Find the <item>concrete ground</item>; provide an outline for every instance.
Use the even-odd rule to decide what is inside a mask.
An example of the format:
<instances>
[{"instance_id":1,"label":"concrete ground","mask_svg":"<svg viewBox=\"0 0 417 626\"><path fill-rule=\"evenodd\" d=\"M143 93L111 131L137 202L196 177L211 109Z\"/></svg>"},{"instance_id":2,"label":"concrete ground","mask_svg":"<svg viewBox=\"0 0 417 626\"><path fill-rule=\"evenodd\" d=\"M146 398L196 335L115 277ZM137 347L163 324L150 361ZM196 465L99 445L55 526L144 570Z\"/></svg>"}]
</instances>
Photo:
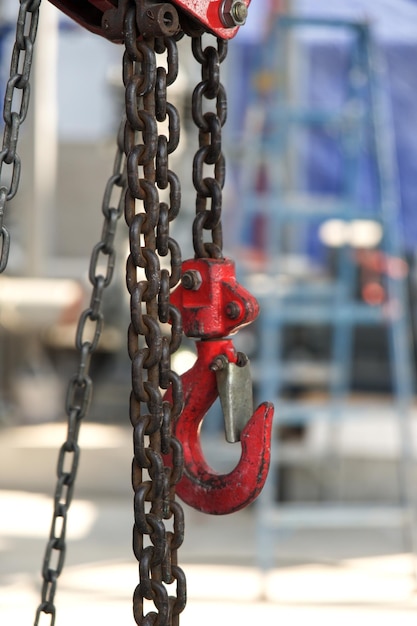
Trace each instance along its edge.
<instances>
[{"instance_id":1,"label":"concrete ground","mask_svg":"<svg viewBox=\"0 0 417 626\"><path fill-rule=\"evenodd\" d=\"M275 566L268 572L263 574L257 566L256 533L256 511L254 507L226 517L209 517L186 507L186 528L185 541L179 555L188 583L188 603L181 619L183 626L238 623L243 626L258 622L304 624L328 624L399 625L415 623L416 598L414 592L412 556L405 554L400 530L392 528L364 529L355 528L282 530L271 548L275 553ZM133 514L129 472L131 453L131 432L126 428L86 424L81 439L83 451L75 498L69 516L67 560L56 595L57 622L60 626L73 625L131 623L131 594L137 582L137 566L130 547ZM0 624L32 624L35 609L39 601L40 569L49 528L57 446L66 434L62 424L2 428L0 437Z\"/></svg>"}]
</instances>

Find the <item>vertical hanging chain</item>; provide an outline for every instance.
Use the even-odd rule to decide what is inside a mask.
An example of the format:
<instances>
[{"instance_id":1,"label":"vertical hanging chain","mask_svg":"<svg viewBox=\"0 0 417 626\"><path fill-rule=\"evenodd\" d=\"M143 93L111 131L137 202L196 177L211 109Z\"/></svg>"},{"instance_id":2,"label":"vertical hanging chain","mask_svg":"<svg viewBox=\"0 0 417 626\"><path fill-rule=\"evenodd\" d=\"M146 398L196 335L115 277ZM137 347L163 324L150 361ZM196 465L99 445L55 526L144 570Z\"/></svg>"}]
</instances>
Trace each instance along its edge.
<instances>
[{"instance_id":1,"label":"vertical hanging chain","mask_svg":"<svg viewBox=\"0 0 417 626\"><path fill-rule=\"evenodd\" d=\"M58 579L63 569L66 553L66 534L67 516L73 495L80 454L78 439L82 420L88 413L92 390L92 383L89 373L91 356L96 349L100 338L103 321L102 304L104 291L110 284L113 276L115 257L114 242L117 222L123 213L123 202L126 185L124 149L124 132L125 120L123 119L118 132L117 148L112 174L107 183L103 197L102 210L104 217L101 240L94 246L90 260L89 279L93 287L89 307L82 312L78 324L76 335L76 345L79 355L78 371L70 378L66 397L67 437L59 452L57 467L57 479L54 497L54 508L50 533L45 552L42 570L43 582L41 592L41 601L36 611L35 626L39 624L41 616L45 614L49 616L51 626L55 623L56 610L54 600ZM110 206L114 189L119 196L116 207Z\"/></svg>"},{"instance_id":2,"label":"vertical hanging chain","mask_svg":"<svg viewBox=\"0 0 417 626\"><path fill-rule=\"evenodd\" d=\"M127 262L126 277L131 300L131 322L128 333L128 348L132 363L132 392L130 402L130 416L134 431L134 456L132 468L132 483L134 491L133 551L139 562L139 583L134 591L133 608L135 621L141 625L176 626L186 601L186 577L177 562L177 552L184 538L184 513L175 496L175 487L183 472L182 444L171 435L171 423L181 412L183 403L181 378L171 370L170 359L181 343L182 325L180 312L169 301L170 290L179 282L181 274L181 254L178 244L169 235L169 223L177 216L180 206L180 186L178 178L168 167L168 157L179 145L179 113L167 99L167 87L173 83L178 74L178 56L174 38L140 39L135 20L135 2L126 16L126 49L123 65L124 82L126 89L126 117L118 133L118 146L113 173L107 184L103 201L104 224L101 239L92 251L89 274L93 289L89 307L81 314L76 335L76 346L80 355L78 371L70 380L66 402L68 421L67 438L59 452L52 524L43 562L41 600L36 612L35 626L43 614L49 615L53 626L56 612L54 601L58 579L65 562L67 513L72 500L80 453L78 438L82 418L87 414L91 398L92 384L89 374L90 359L98 344L103 323L102 298L104 290L112 280L115 259L114 240L117 222L123 211L129 228L130 253ZM114 187L120 187L120 198L117 209L109 207ZM160 389L172 388L172 404L163 401ZM156 66L156 55L166 52L166 68ZM158 123L168 122L168 136L158 134ZM160 202L157 188L167 190L168 202ZM160 256L170 259L170 270L160 268ZM157 610L145 613L146 601L152 602ZM167 586L176 583L176 595L168 595ZM136 200L142 200L144 212L136 213ZM170 323L171 333L163 334L161 325ZM138 268L144 271L145 279L138 281ZM166 530L165 521L169 521L172 530ZM101 274L98 267L104 264L106 270ZM140 166L143 170L143 179L138 176ZM138 136L142 136L142 143L137 143Z\"/></svg>"},{"instance_id":3,"label":"vertical hanging chain","mask_svg":"<svg viewBox=\"0 0 417 626\"><path fill-rule=\"evenodd\" d=\"M10 234L4 223L6 204L15 197L20 182L21 164L17 149L20 127L26 118L28 110L30 95L30 77L34 47L39 19L39 8L41 0L20 0L20 6L17 20L15 41L12 54L9 78L6 87L3 111L4 128L2 148L0 152L0 274L4 271L8 262L10 246Z\"/></svg>"},{"instance_id":4,"label":"vertical hanging chain","mask_svg":"<svg viewBox=\"0 0 417 626\"><path fill-rule=\"evenodd\" d=\"M129 228L130 251L126 268L126 280L131 302L131 321L128 332L128 348L132 366L132 390L130 402L130 419L133 427L134 455L132 466L132 483L134 494L133 550L139 564L139 582L133 594L133 612L136 623L145 626L166 626L178 624L186 601L186 587L184 573L177 563L177 551L183 542L184 528L183 510L175 498L175 487L182 474L183 460L181 443L171 435L171 424L181 413L183 402L181 378L171 370L170 355L179 348L182 336L181 314L169 301L169 291L179 282L181 273L181 256L179 246L169 235L169 225L178 213L180 205L180 186L177 176L168 168L168 157L178 146L180 125L178 111L167 99L167 88L175 81L178 70L177 42L171 37L140 37L135 20L135 2L128 9L125 24L125 52L123 64L123 77L126 90L126 111L125 146L128 186L125 202L125 218ZM161 390L172 389L172 404L162 400ZM158 123L168 123L168 136L158 132ZM169 202L161 202L158 189L167 191ZM157 54L166 57L166 67L157 66ZM169 269L161 268L162 257L167 257ZM161 324L170 324L170 332L164 334ZM169 586L175 583L175 595L169 595ZM168 521L172 530L167 530Z\"/></svg>"},{"instance_id":5,"label":"vertical hanging chain","mask_svg":"<svg viewBox=\"0 0 417 626\"><path fill-rule=\"evenodd\" d=\"M192 50L195 58L201 65L201 80L194 90L192 98L192 112L193 120L199 130L199 147L194 157L193 166L193 183L197 193L196 198L196 215L193 225L193 242L196 258L222 258L222 225L221 221L222 201L222 191L225 179L225 160L222 150L222 128L226 121L227 113L227 101L225 89L220 80L220 65L226 57L227 51L227 42L217 38L217 48L210 46L203 48L201 35L192 39ZM204 111L204 100L215 100L215 111ZM205 164L214 166L214 176L204 176L203 171ZM204 230L211 230L211 241L204 242ZM210 208L206 207L210 199Z\"/></svg>"}]
</instances>

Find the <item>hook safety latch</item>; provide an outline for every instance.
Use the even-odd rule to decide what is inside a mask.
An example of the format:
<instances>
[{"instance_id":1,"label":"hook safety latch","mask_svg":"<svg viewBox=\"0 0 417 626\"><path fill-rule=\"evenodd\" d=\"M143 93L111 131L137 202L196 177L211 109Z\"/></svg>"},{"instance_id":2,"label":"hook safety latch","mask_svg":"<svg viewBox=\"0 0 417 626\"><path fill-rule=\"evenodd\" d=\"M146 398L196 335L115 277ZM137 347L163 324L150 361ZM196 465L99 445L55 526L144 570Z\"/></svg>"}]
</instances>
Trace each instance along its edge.
<instances>
[{"instance_id":1,"label":"hook safety latch","mask_svg":"<svg viewBox=\"0 0 417 626\"><path fill-rule=\"evenodd\" d=\"M206 258L184 261L182 268L182 283L171 295L171 302L180 309L183 317L184 334L196 339L197 359L193 367L181 376L185 406L178 419L173 425L173 435L181 441L184 453L184 473L176 489L178 495L184 502L203 512L213 514L225 514L240 510L252 502L259 494L265 482L269 467L273 406L269 403L262 403L253 413L252 388L247 357L236 350L229 335L253 321L257 316L259 309L256 299L236 282L234 265L231 260ZM225 419L226 439L231 442L240 441L242 450L239 464L228 474L218 474L206 462L201 447L199 430L204 417L219 395ZM172 396L169 390L164 399L170 401Z\"/></svg>"}]
</instances>

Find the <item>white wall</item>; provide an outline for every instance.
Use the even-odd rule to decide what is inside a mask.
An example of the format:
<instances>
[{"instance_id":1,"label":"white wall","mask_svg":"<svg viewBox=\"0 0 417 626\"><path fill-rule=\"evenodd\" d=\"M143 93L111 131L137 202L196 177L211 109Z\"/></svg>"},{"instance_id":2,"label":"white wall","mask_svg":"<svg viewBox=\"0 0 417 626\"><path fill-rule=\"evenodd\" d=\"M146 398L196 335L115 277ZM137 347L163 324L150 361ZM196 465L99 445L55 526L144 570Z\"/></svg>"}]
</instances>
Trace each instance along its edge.
<instances>
[{"instance_id":1,"label":"white wall","mask_svg":"<svg viewBox=\"0 0 417 626\"><path fill-rule=\"evenodd\" d=\"M109 81L110 75L121 75L122 46L117 46L98 36L89 33L61 14L60 19L58 54L58 107L59 111L58 128L59 139L70 142L93 141L114 134L118 125L117 101L112 92L114 88ZM7 37L3 46L3 54L1 58L0 75L1 93L8 77L11 51L14 41L14 29ZM13 24L18 12L18 0L0 0L0 24ZM42 4L39 18L42 19Z\"/></svg>"}]
</instances>

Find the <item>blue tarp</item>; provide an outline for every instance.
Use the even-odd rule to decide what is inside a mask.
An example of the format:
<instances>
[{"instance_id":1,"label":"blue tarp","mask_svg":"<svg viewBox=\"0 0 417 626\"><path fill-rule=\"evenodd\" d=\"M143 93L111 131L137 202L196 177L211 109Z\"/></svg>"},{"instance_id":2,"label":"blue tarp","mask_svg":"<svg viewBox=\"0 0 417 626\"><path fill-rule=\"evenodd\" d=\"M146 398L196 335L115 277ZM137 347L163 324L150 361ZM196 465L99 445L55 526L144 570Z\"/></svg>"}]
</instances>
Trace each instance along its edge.
<instances>
[{"instance_id":1,"label":"blue tarp","mask_svg":"<svg viewBox=\"0 0 417 626\"><path fill-rule=\"evenodd\" d=\"M398 177L399 204L398 208L400 229L402 233L405 251L415 251L417 244L417 105L417 0L340 0L329 3L320 3L315 0L298 0L295 11L304 16L349 19L368 22L386 66L386 84L392 116ZM313 29L308 36L310 78L310 93L312 100L332 101L343 89L344 64L346 60L340 33L332 29ZM316 142L314 163L310 163L309 177L316 189L334 191L338 182L337 162L331 148L323 142ZM374 195L372 178L365 167L361 192L367 200Z\"/></svg>"}]
</instances>

